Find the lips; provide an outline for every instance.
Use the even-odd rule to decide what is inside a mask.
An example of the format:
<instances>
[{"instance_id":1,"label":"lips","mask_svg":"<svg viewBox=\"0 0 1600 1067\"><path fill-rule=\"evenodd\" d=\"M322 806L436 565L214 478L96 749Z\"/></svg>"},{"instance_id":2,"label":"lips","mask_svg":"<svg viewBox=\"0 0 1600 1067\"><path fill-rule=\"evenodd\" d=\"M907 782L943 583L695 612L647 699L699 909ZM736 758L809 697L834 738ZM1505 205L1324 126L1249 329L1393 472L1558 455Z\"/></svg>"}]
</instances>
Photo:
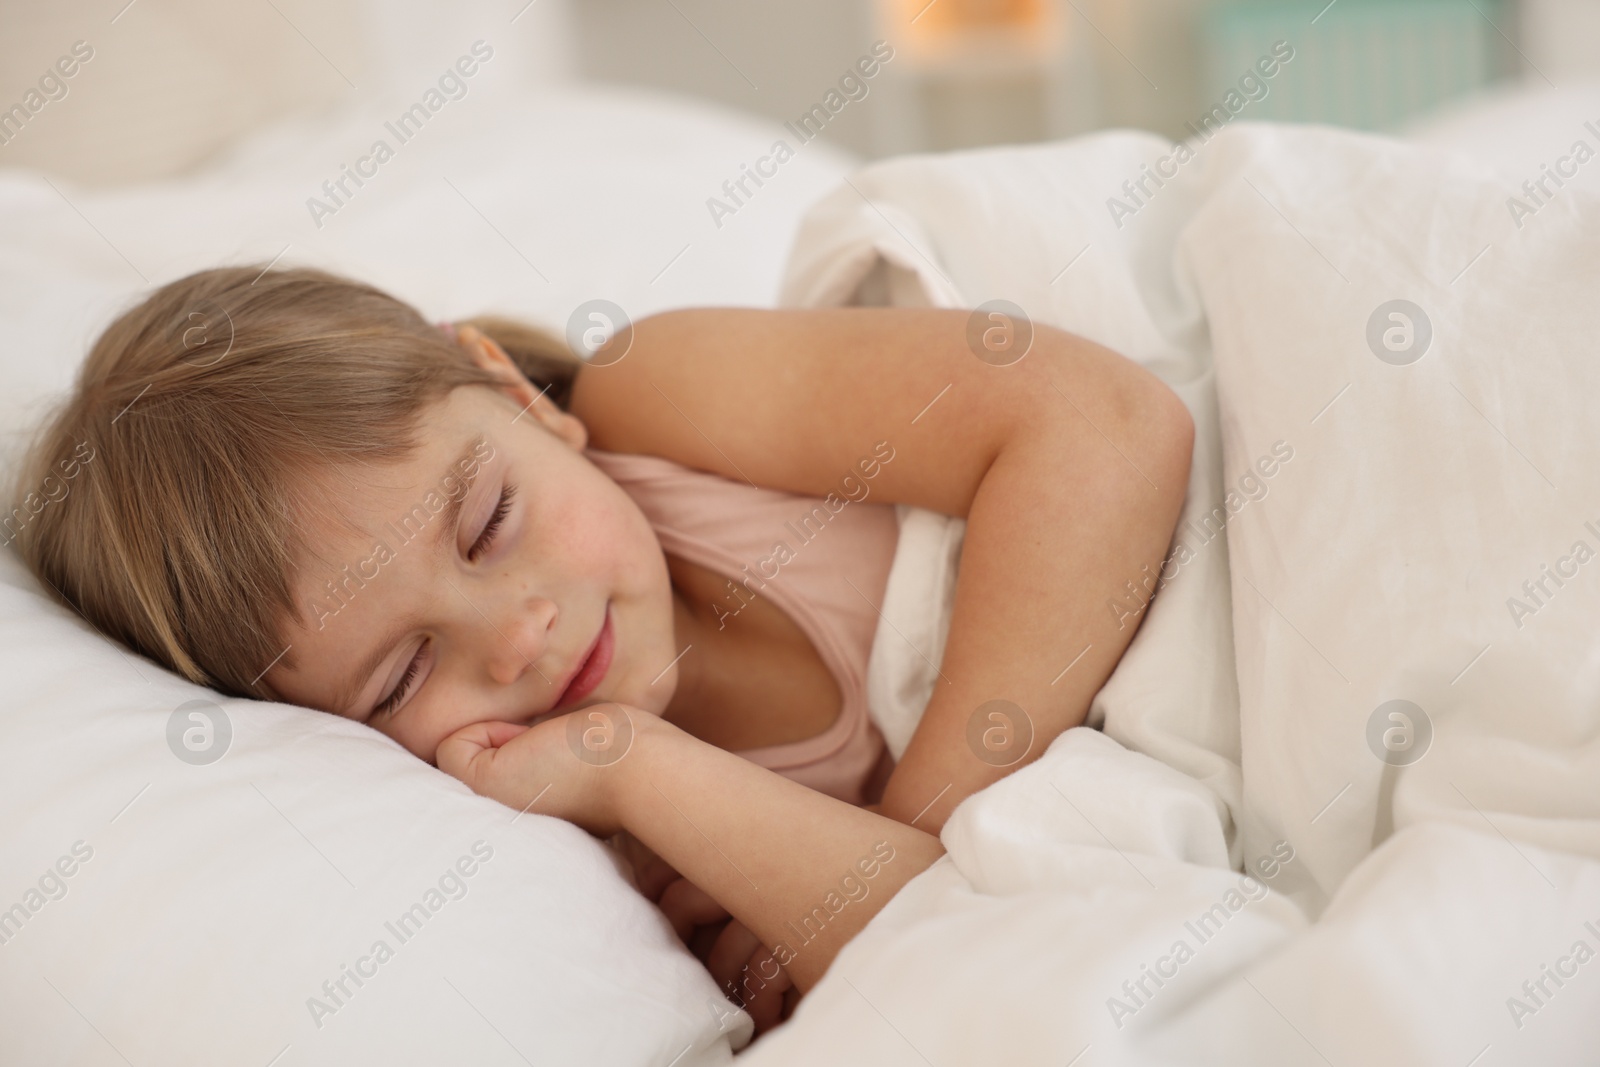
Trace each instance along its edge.
<instances>
[{"instance_id":1,"label":"lips","mask_svg":"<svg viewBox=\"0 0 1600 1067\"><path fill-rule=\"evenodd\" d=\"M563 710L588 696L606 676L613 658L615 642L611 616L608 602L601 629L551 709L552 712Z\"/></svg>"}]
</instances>

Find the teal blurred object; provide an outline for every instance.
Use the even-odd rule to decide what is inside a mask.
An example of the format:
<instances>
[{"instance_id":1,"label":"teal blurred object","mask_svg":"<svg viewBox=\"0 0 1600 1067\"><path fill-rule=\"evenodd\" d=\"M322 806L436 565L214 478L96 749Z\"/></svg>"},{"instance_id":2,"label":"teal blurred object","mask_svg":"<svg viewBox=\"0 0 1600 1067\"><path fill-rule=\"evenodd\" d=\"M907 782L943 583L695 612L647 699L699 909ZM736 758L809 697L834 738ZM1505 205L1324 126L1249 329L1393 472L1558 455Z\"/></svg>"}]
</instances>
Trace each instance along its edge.
<instances>
[{"instance_id":1,"label":"teal blurred object","mask_svg":"<svg viewBox=\"0 0 1600 1067\"><path fill-rule=\"evenodd\" d=\"M1269 84L1269 95L1246 106L1240 119L1326 123L1371 130L1388 130L1449 100L1470 93L1511 72L1515 54L1495 26L1510 28L1511 5L1495 0L1338 0L1325 7L1326 0L1295 2L1252 2L1228 4L1211 12L1201 21L1202 92L1210 103L1217 103L1278 39L1289 42L1295 56Z\"/></svg>"}]
</instances>

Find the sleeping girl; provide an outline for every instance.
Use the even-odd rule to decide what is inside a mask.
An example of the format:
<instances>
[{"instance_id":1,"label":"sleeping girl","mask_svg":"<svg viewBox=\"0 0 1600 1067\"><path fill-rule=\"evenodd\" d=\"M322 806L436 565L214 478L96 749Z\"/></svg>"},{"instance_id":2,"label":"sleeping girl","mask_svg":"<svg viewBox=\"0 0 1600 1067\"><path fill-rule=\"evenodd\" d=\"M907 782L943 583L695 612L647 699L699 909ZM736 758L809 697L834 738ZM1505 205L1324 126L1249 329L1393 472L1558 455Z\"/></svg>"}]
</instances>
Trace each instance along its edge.
<instances>
[{"instance_id":1,"label":"sleeping girl","mask_svg":"<svg viewBox=\"0 0 1600 1067\"><path fill-rule=\"evenodd\" d=\"M930 308L684 309L649 315L582 358L545 332L498 317L435 325L377 288L314 270L241 266L201 271L161 287L105 329L20 475L30 485L85 445L94 451L67 494L18 531L17 546L34 572L99 630L189 679L230 695L294 703L360 721L485 795L516 809L567 819L623 849L647 894L761 1029L775 1024L894 892L942 855L939 832L960 801L1037 757L1059 733L1080 723L1138 627L1112 604L1167 550L1187 487L1193 428L1183 403L1150 372L1099 345L1040 325L1023 357L1002 365L969 349L969 311ZM895 503L930 509L968 522L947 641L932 698L898 764L866 712L865 674L899 533Z\"/></svg>"}]
</instances>

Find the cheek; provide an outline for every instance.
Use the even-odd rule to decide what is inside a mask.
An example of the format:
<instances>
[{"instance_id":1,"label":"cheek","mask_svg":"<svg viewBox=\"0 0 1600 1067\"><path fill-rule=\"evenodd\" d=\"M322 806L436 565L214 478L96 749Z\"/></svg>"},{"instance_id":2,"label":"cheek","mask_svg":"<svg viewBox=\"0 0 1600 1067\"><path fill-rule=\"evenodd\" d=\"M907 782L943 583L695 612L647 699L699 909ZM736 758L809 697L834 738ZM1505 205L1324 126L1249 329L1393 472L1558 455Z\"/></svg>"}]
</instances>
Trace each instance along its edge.
<instances>
[{"instance_id":1,"label":"cheek","mask_svg":"<svg viewBox=\"0 0 1600 1067\"><path fill-rule=\"evenodd\" d=\"M556 510L557 517L538 530L539 543L547 545L551 561L558 569L559 583L604 584L619 595L640 595L667 590L670 586L661 544L644 513L630 496L616 483L608 479L583 485L582 491L569 494Z\"/></svg>"},{"instance_id":2,"label":"cheek","mask_svg":"<svg viewBox=\"0 0 1600 1067\"><path fill-rule=\"evenodd\" d=\"M440 676L429 679L425 704L414 701L380 730L398 742L414 755L426 762L434 761L439 744L451 735L470 725L495 718L483 691L459 685Z\"/></svg>"},{"instance_id":3,"label":"cheek","mask_svg":"<svg viewBox=\"0 0 1600 1067\"><path fill-rule=\"evenodd\" d=\"M627 573L636 568L654 536L643 516L619 488L610 493L589 491L571 494L555 504L550 514L534 517L531 544L538 566L553 569L553 578L561 585L616 581L626 583Z\"/></svg>"},{"instance_id":4,"label":"cheek","mask_svg":"<svg viewBox=\"0 0 1600 1067\"><path fill-rule=\"evenodd\" d=\"M595 518L596 524L588 531L592 543L584 548L596 579L615 599L624 662L631 665L645 691L627 701L647 710L662 711L672 690L666 685L649 684L676 654L673 585L663 546L645 514L621 488L612 483L613 497Z\"/></svg>"}]
</instances>

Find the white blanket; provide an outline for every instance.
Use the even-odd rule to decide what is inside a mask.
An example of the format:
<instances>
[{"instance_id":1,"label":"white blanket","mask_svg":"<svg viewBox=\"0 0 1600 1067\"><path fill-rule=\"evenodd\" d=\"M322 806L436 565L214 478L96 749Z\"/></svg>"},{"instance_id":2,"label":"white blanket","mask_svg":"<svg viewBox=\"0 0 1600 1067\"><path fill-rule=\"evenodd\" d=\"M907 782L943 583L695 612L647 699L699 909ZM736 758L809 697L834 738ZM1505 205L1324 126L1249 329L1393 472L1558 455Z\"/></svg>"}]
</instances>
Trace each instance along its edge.
<instances>
[{"instance_id":1,"label":"white blanket","mask_svg":"<svg viewBox=\"0 0 1600 1067\"><path fill-rule=\"evenodd\" d=\"M1600 676L1592 622L1600 605L1600 444L1590 408L1600 395L1600 200L1584 172L1521 210L1485 169L1433 150L1327 129L1234 124L1178 165L1162 139L1118 131L1065 143L893 160L869 168L812 210L791 258L783 303L971 306L996 297L1124 353L1157 371L1187 400L1197 424L1196 465L1167 583L1084 727L1060 736L1040 760L962 804L943 831L949 855L906 887L845 950L789 1022L742 1055L753 1064L1449 1064L1592 1064L1600 1058ZM894 745L910 732L942 637L952 525L910 512L922 531L901 556L884 611L906 630L880 634L872 665L874 712ZM1129 198L1146 165L1176 175Z\"/></svg>"}]
</instances>

